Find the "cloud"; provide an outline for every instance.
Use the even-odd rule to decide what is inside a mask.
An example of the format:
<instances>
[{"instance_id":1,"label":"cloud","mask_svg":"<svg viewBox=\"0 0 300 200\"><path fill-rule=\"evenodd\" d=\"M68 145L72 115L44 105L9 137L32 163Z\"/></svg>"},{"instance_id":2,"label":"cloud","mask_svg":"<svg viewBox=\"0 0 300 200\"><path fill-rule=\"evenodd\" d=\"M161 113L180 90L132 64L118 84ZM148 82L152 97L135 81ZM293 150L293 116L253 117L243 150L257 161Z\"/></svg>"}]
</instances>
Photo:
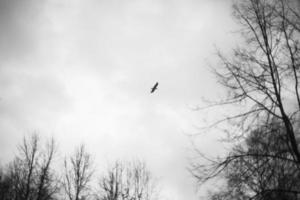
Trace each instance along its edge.
<instances>
[{"instance_id":1,"label":"cloud","mask_svg":"<svg viewBox=\"0 0 300 200\"><path fill-rule=\"evenodd\" d=\"M30 52L34 51L36 46L36 39L38 36L39 25L42 23L42 17L43 5L42 1L32 0L25 1L13 0L0 0L0 25L1 29L0 36L0 48L1 56L0 54L1 61L9 59L19 59L23 56Z\"/></svg>"},{"instance_id":2,"label":"cloud","mask_svg":"<svg viewBox=\"0 0 300 200\"><path fill-rule=\"evenodd\" d=\"M174 192L177 199L196 198L190 194L193 189L185 169L186 165L186 148L189 144L187 138L182 134L182 130L193 129L189 119L196 123L198 116L193 117L187 105L198 103L202 96L215 95L215 82L204 67L206 64L203 60L211 57L214 42L226 47L233 40L227 36L231 26L228 1L195 1L191 0L185 1L136 0L122 1L77 0L73 1L51 0L45 1L31 0L27 1L9 0L1 0L0 5L0 49L0 126L1 159L7 159L13 155L12 149L23 135L35 130L44 135L54 135L59 141L63 154L73 150L74 145L85 142L100 164L107 160L111 161L116 158L143 157L157 175L161 176L169 193ZM157 80L160 84L158 90L150 96L150 88ZM229 27L221 26L227 23Z\"/></svg>"}]
</instances>

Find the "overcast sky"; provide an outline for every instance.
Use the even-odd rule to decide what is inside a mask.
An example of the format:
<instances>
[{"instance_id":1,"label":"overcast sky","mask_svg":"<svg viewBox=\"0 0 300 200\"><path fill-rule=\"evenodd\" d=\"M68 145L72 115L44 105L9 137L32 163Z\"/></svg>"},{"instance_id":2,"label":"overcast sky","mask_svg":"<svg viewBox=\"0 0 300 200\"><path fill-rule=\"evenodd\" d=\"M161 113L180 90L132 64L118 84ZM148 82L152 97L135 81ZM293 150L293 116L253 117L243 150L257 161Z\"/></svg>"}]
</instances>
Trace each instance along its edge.
<instances>
[{"instance_id":1,"label":"overcast sky","mask_svg":"<svg viewBox=\"0 0 300 200\"><path fill-rule=\"evenodd\" d=\"M0 0L0 162L8 162L16 152L16 145L20 142L22 137L36 131L41 135L54 136L58 141L61 154L66 156L77 145L84 142L94 157L100 171L107 167L107 163L119 159L141 158L145 160L155 176L160 178L165 198L176 200L196 199L195 184L187 171L190 144L189 139L185 134L197 131L195 127L203 125L205 114L193 111L189 107L203 104L201 98L218 98L222 92L208 68L208 63L214 62L215 46L225 50L230 48L235 41L231 31L235 29L231 14L231 0L50 0ZM199 144L203 150L212 151L212 137L207 136ZM158 90L150 95L150 89L157 80L159 83Z\"/></svg>"}]
</instances>

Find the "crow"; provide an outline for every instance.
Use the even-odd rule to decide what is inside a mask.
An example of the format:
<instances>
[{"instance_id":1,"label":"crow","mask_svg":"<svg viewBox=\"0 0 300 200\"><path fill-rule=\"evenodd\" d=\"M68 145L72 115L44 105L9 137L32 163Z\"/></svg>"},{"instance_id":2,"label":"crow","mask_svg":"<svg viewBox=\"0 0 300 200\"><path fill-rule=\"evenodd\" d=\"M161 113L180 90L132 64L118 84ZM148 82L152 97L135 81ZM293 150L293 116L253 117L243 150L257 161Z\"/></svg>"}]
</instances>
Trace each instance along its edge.
<instances>
[{"instance_id":1,"label":"crow","mask_svg":"<svg viewBox=\"0 0 300 200\"><path fill-rule=\"evenodd\" d=\"M151 92L149 93L152 93L157 89L158 83L157 81L153 87L152 89L151 87Z\"/></svg>"}]
</instances>

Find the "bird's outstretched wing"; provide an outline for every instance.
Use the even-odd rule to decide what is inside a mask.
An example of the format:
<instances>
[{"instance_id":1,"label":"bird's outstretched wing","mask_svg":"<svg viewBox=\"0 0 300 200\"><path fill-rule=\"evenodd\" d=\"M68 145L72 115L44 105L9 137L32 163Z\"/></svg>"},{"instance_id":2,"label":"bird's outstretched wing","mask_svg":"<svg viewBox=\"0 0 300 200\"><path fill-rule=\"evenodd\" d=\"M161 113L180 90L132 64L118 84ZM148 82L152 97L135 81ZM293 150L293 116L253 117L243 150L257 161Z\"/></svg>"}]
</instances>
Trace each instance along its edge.
<instances>
[{"instance_id":1,"label":"bird's outstretched wing","mask_svg":"<svg viewBox=\"0 0 300 200\"><path fill-rule=\"evenodd\" d=\"M151 92L149 93L152 93L156 90L158 86L158 82L156 82L154 86L151 88Z\"/></svg>"}]
</instances>

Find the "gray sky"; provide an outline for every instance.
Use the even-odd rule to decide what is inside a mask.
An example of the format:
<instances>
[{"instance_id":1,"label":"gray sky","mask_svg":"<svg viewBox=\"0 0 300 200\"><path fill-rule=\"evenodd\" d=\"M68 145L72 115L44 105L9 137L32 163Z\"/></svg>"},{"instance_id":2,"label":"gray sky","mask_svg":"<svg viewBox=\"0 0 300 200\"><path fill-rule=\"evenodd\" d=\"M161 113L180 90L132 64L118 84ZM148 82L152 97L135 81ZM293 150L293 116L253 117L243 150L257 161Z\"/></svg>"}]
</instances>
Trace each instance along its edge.
<instances>
[{"instance_id":1,"label":"gray sky","mask_svg":"<svg viewBox=\"0 0 300 200\"><path fill-rule=\"evenodd\" d=\"M201 98L218 98L222 92L208 68L208 61L214 62L214 45L226 50L232 46L234 38L231 32L234 28L234 23L231 17L231 1L227 0L106 0L26 0L0 0L0 158L3 162L8 161L15 153L17 144L24 135L37 131L42 135L53 136L59 143L61 155L67 154L83 141L94 156L99 170L106 168L107 163L119 159L141 158L146 161L155 176L160 177L163 193L166 198L178 200L196 199L194 183L186 170L190 145L188 138L184 133L192 133L196 131L195 125L204 125L203 114L189 110L190 106L201 105ZM212 152L213 135L198 143L202 148ZM157 80L160 84L157 91L150 95L150 89Z\"/></svg>"}]
</instances>

